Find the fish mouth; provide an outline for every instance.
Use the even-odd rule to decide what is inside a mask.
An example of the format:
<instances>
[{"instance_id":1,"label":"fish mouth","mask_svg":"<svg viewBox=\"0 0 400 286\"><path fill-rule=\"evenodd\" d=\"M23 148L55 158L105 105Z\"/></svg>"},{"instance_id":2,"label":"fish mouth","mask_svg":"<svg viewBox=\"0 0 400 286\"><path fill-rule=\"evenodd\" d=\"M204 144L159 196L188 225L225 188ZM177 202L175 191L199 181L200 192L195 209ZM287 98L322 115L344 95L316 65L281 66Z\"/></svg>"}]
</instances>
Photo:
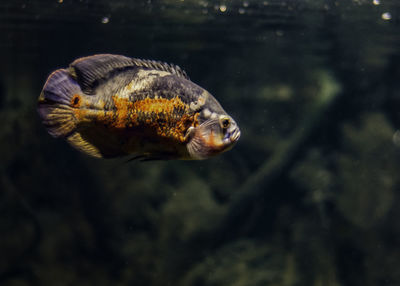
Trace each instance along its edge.
<instances>
[{"instance_id":1,"label":"fish mouth","mask_svg":"<svg viewBox=\"0 0 400 286\"><path fill-rule=\"evenodd\" d=\"M230 135L229 137L231 142L233 143L237 141L238 141L238 140L240 137L241 133L239 129L237 127Z\"/></svg>"}]
</instances>

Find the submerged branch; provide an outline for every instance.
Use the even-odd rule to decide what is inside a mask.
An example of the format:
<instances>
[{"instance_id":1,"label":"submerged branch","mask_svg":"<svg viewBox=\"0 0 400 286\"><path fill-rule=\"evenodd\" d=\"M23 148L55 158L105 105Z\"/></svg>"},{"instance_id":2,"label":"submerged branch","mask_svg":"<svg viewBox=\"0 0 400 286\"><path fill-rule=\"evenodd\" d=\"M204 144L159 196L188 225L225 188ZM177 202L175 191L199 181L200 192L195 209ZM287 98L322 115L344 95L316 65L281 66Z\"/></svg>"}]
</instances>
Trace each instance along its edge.
<instances>
[{"instance_id":1,"label":"submerged branch","mask_svg":"<svg viewBox=\"0 0 400 286\"><path fill-rule=\"evenodd\" d=\"M250 212L254 202L263 196L268 190L268 189L280 176L288 171L294 162L297 154L315 131L320 128L324 121L323 119L328 111L332 108L340 94L340 88L334 79L328 73L321 73L319 76L319 82L321 90L319 98L312 108L310 113L299 126L300 126L289 139L279 145L279 146L272 156L266 160L254 174L247 179L236 193L232 199L228 209L217 229L217 245L221 241L225 241L227 233L232 234L232 230L239 228L246 215Z\"/></svg>"}]
</instances>

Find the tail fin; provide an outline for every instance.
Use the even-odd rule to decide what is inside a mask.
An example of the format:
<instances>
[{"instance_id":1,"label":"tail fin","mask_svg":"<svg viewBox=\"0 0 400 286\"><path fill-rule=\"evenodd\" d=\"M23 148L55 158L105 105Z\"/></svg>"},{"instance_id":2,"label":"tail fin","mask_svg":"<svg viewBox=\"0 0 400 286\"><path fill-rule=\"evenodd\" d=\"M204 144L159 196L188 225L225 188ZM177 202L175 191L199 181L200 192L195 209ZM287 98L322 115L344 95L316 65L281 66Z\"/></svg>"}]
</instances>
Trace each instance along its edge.
<instances>
[{"instance_id":1,"label":"tail fin","mask_svg":"<svg viewBox=\"0 0 400 286\"><path fill-rule=\"evenodd\" d=\"M55 137L66 137L72 134L76 128L77 124L77 120L74 114L73 108L79 106L80 100L80 95L82 95L82 91L80 87L74 79L69 74L66 69L61 69L52 73L47 80L41 93L38 102L38 111L41 118L49 133Z\"/></svg>"}]
</instances>

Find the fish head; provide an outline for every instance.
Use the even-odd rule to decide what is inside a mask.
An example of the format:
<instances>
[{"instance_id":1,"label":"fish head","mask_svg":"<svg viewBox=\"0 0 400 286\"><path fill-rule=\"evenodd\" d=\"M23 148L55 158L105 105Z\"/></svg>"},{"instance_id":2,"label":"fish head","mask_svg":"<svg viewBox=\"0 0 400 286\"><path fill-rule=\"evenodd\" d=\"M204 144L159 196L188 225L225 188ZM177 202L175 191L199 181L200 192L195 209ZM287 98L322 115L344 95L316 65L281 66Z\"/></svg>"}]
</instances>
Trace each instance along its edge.
<instances>
[{"instance_id":1,"label":"fish head","mask_svg":"<svg viewBox=\"0 0 400 286\"><path fill-rule=\"evenodd\" d=\"M220 114L212 113L212 116L200 116L204 120L196 127L192 127L188 130L190 138L187 144L187 149L190 155L191 159L205 159L216 155L226 151L232 148L238 140L240 136L240 130L237 124L233 118L226 114ZM204 115L208 115L206 110Z\"/></svg>"}]
</instances>

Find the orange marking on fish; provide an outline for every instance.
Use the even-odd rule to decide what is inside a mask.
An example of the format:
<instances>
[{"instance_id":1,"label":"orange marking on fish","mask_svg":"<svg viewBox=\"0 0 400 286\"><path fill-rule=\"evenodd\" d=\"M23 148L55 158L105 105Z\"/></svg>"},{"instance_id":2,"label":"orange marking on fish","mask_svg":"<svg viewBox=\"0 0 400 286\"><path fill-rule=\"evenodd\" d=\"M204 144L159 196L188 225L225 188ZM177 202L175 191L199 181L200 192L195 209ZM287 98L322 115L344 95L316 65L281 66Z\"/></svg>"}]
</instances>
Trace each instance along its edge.
<instances>
[{"instance_id":1,"label":"orange marking on fish","mask_svg":"<svg viewBox=\"0 0 400 286\"><path fill-rule=\"evenodd\" d=\"M129 101L129 100L125 98L121 98L116 95L111 97L113 101L117 111L117 115L112 123L112 126L118 129L126 128L128 124L129 124L128 119L129 118L128 113L133 107L133 103Z\"/></svg>"},{"instance_id":2,"label":"orange marking on fish","mask_svg":"<svg viewBox=\"0 0 400 286\"><path fill-rule=\"evenodd\" d=\"M214 133L212 129L210 132L210 135L207 141L208 146L215 146L215 142Z\"/></svg>"},{"instance_id":3,"label":"orange marking on fish","mask_svg":"<svg viewBox=\"0 0 400 286\"><path fill-rule=\"evenodd\" d=\"M122 98L115 94L112 98L116 111L93 110L89 109L79 108L74 109L75 118L82 122L88 122L93 121L107 128L110 128L116 131L122 131L128 129L133 131L138 127L149 136L155 135L164 138L169 138L184 143L187 129L192 126L195 127L199 125L198 120L199 113L187 113L189 107L178 98L167 99L163 98L151 99L148 98L140 101L132 102L126 98ZM79 105L82 106L83 102L79 99ZM183 113L176 113L177 110L181 110ZM142 114L140 118L138 114Z\"/></svg>"},{"instance_id":4,"label":"orange marking on fish","mask_svg":"<svg viewBox=\"0 0 400 286\"><path fill-rule=\"evenodd\" d=\"M132 102L125 98L121 98L116 95L112 97L112 99L117 110L115 115L112 119L107 115L108 118L103 118L98 121L107 121L113 128L118 129L133 128L139 126L145 127L146 132L153 133L161 137L168 138L172 138L181 142L185 142L184 136L187 130L191 126L197 126L198 122L197 118L199 114L187 114L188 106L177 97L170 99L161 98L153 99L147 98L136 102ZM179 116L173 112L177 110L183 110L183 115ZM138 114L143 114L143 118L138 118Z\"/></svg>"},{"instance_id":5,"label":"orange marking on fish","mask_svg":"<svg viewBox=\"0 0 400 286\"><path fill-rule=\"evenodd\" d=\"M74 94L72 98L71 99L70 103L72 107L77 108L79 108L81 104L81 98L79 94Z\"/></svg>"},{"instance_id":6,"label":"orange marking on fish","mask_svg":"<svg viewBox=\"0 0 400 286\"><path fill-rule=\"evenodd\" d=\"M187 109L187 105L181 101L181 99L177 97L175 97L171 99L160 98L154 99L147 98L143 100L138 101L134 103L134 109L138 111L147 112L163 113L162 112L169 114L173 112L174 108L178 108Z\"/></svg>"},{"instance_id":7,"label":"orange marking on fish","mask_svg":"<svg viewBox=\"0 0 400 286\"><path fill-rule=\"evenodd\" d=\"M195 113L194 118L194 120L193 127L197 127L199 125L198 118L200 114L199 112Z\"/></svg>"}]
</instances>

